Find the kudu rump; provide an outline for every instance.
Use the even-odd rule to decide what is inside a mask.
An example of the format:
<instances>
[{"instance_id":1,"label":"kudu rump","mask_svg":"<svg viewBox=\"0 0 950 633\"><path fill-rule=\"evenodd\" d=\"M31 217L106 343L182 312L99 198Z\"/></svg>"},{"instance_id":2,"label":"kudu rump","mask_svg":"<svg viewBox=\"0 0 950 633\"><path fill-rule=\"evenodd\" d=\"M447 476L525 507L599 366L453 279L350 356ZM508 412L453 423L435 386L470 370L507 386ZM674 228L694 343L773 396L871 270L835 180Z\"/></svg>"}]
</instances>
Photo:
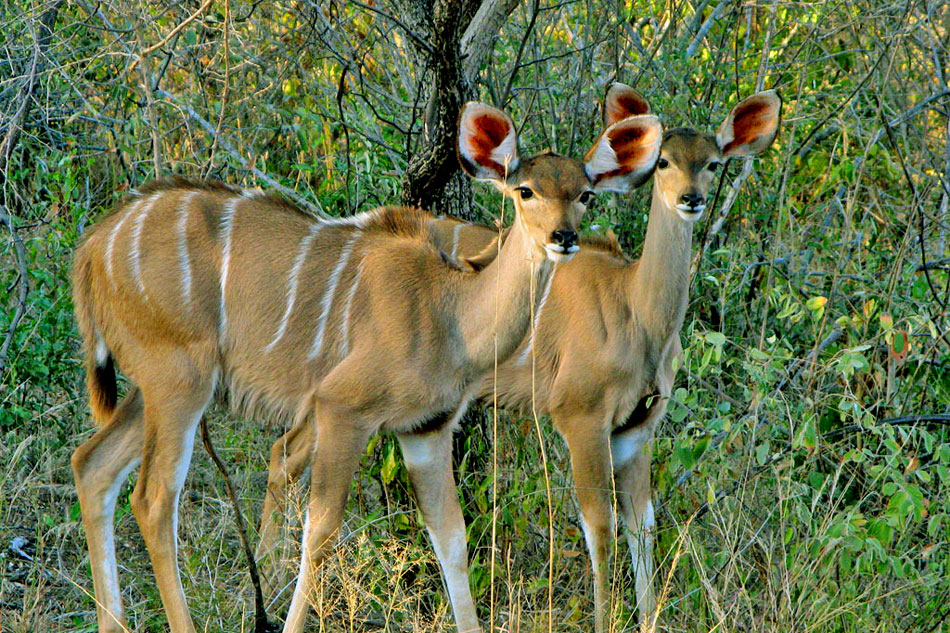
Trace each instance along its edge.
<instances>
[{"instance_id":1,"label":"kudu rump","mask_svg":"<svg viewBox=\"0 0 950 633\"><path fill-rule=\"evenodd\" d=\"M654 524L650 470L654 432L666 409L675 374L673 361L681 352L679 334L687 308L692 226L703 214L714 175L725 158L755 156L768 148L779 131L781 100L773 90L752 95L734 107L714 136L683 127L666 131L656 169L647 231L640 260L629 260L610 239L583 240L581 252L569 263L557 265L554 274L543 284L533 326L515 353L499 369L497 383L483 381L479 395L489 401L494 391L500 404L515 410L545 412L568 444L584 532L594 571L595 632L606 632L608 547L614 531L611 499L614 483L634 566L638 611L642 623L654 614L652 535ZM303 474L312 437L303 428L293 430L275 444L274 457L289 445L287 461L272 461L269 486L273 497L283 499L283 486ZM434 220L433 236L445 251L463 256L481 252L497 235L489 228L447 219ZM627 116L649 112L648 103L633 89L618 83L609 90L605 104L605 121L608 126ZM271 536L270 512L264 512L262 534Z\"/></svg>"},{"instance_id":2,"label":"kudu rump","mask_svg":"<svg viewBox=\"0 0 950 633\"><path fill-rule=\"evenodd\" d=\"M460 409L494 365L514 352L529 327L536 288L547 284L554 262L566 262L577 249L575 224L592 189L624 190L655 167L663 130L654 116L629 117L606 128L584 163L550 153L520 160L514 123L501 110L471 102L461 112L458 152L464 169L474 178L491 181L514 201L515 220L496 257L479 271L450 261L430 241L431 216L417 209L386 207L341 220L315 220L278 198L222 185L175 180L151 182L90 231L75 255L73 275L75 310L83 340L93 416L101 428L73 454L73 466L90 553L100 631L123 631L124 620L117 575L113 523L117 494L127 473L142 464L130 503L146 544L172 633L195 631L180 580L177 559L177 508L199 420L216 394L228 394L232 407L245 411L268 410L316 433L306 457L312 463L311 494L306 516L299 574L284 630L298 632L304 625L315 574L340 525L350 484L369 435L382 429L398 436L415 491L444 574L459 630L480 629L467 580L465 532L451 468L451 434ZM115 362L133 384L117 405Z\"/></svg>"}]
</instances>

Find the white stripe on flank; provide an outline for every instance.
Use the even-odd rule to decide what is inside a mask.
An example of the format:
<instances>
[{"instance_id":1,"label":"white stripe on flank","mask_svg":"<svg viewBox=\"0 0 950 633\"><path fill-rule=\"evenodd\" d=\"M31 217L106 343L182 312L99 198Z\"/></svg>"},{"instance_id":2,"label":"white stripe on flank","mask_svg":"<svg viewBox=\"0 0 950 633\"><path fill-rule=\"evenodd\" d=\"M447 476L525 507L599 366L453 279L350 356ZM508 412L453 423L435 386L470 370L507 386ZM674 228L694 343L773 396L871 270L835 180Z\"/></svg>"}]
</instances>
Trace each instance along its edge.
<instances>
[{"instance_id":1,"label":"white stripe on flank","mask_svg":"<svg viewBox=\"0 0 950 633\"><path fill-rule=\"evenodd\" d=\"M313 240L323 226L319 224L312 224L308 233L301 240L288 282L286 307L277 331L272 341L265 347L265 351L270 351L279 342L286 332L292 310L294 306L298 287L299 275Z\"/></svg>"},{"instance_id":2,"label":"white stripe on flank","mask_svg":"<svg viewBox=\"0 0 950 633\"><path fill-rule=\"evenodd\" d=\"M456 261L459 241L459 235L461 228L467 224L458 223L453 231L453 241L450 259L454 262Z\"/></svg>"},{"instance_id":3,"label":"white stripe on flank","mask_svg":"<svg viewBox=\"0 0 950 633\"><path fill-rule=\"evenodd\" d=\"M179 213L178 228L178 249L179 259L182 277L183 295L186 304L190 303L191 297L192 275L189 254L187 244L187 222L190 210L190 204L197 192L193 191L186 194L181 199L178 209Z\"/></svg>"},{"instance_id":4,"label":"white stripe on flank","mask_svg":"<svg viewBox=\"0 0 950 633\"><path fill-rule=\"evenodd\" d=\"M131 209L127 210L119 221L115 225L109 236L105 255L107 274L114 288L115 284L113 265L113 254L116 238L123 225L130 215L134 214L137 209L145 202L141 200L134 204Z\"/></svg>"},{"instance_id":5,"label":"white stripe on flank","mask_svg":"<svg viewBox=\"0 0 950 633\"><path fill-rule=\"evenodd\" d=\"M157 193L149 197L146 203L135 219L132 232L132 238L129 255L131 268L138 287L141 293L147 296L144 285L141 273L140 243L145 219L155 202L161 194Z\"/></svg>"},{"instance_id":6,"label":"white stripe on flank","mask_svg":"<svg viewBox=\"0 0 950 633\"><path fill-rule=\"evenodd\" d=\"M528 344L518 360L518 364L525 364L532 349L535 336L543 309L550 291L555 273L557 264L555 262L549 275L539 303L535 313L535 316Z\"/></svg>"},{"instance_id":7,"label":"white stripe on flank","mask_svg":"<svg viewBox=\"0 0 950 633\"><path fill-rule=\"evenodd\" d=\"M350 257L354 244L361 235L358 233L352 237L348 241L342 248L340 258L336 266L331 273L321 301L321 315L319 319L316 334L308 358L313 359L320 353L323 344L325 328L331 310L333 297L341 275Z\"/></svg>"},{"instance_id":8,"label":"white stripe on flank","mask_svg":"<svg viewBox=\"0 0 950 633\"><path fill-rule=\"evenodd\" d=\"M354 226L359 229L365 228L369 221L375 217L379 209L372 210L363 212L352 216L321 219L321 222L325 225L333 225Z\"/></svg>"},{"instance_id":9,"label":"white stripe on flank","mask_svg":"<svg viewBox=\"0 0 950 633\"><path fill-rule=\"evenodd\" d=\"M221 219L224 242L222 256L220 283L219 328L219 341L223 341L226 333L227 322L226 305L226 290L230 259L232 232L236 207L241 198L233 198L225 204Z\"/></svg>"},{"instance_id":10,"label":"white stripe on flank","mask_svg":"<svg viewBox=\"0 0 950 633\"><path fill-rule=\"evenodd\" d=\"M349 325L351 309L362 274L362 266L360 263L357 268L345 301L345 306L340 327L341 353L344 358L349 353Z\"/></svg>"}]
</instances>

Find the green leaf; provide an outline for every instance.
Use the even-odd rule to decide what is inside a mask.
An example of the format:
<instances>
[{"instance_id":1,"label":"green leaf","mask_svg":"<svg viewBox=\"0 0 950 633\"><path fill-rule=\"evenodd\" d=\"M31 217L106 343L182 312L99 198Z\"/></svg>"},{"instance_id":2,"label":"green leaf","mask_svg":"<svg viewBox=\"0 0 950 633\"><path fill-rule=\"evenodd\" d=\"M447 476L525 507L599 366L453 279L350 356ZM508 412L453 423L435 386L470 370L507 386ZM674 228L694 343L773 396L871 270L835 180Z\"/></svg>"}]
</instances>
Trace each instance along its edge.
<instances>
[{"instance_id":1,"label":"green leaf","mask_svg":"<svg viewBox=\"0 0 950 633\"><path fill-rule=\"evenodd\" d=\"M387 443L385 450L380 473L384 484L389 484L395 477L398 467L395 458L393 444Z\"/></svg>"},{"instance_id":2,"label":"green leaf","mask_svg":"<svg viewBox=\"0 0 950 633\"><path fill-rule=\"evenodd\" d=\"M810 310L815 311L822 310L827 303L827 298L823 296L817 296L809 299L806 303L806 307Z\"/></svg>"},{"instance_id":3,"label":"green leaf","mask_svg":"<svg viewBox=\"0 0 950 633\"><path fill-rule=\"evenodd\" d=\"M870 364L867 358L861 353L855 353L850 355L850 361L853 368L858 371L866 370L870 368Z\"/></svg>"},{"instance_id":4,"label":"green leaf","mask_svg":"<svg viewBox=\"0 0 950 633\"><path fill-rule=\"evenodd\" d=\"M726 341L726 337L722 333L718 332L711 332L707 333L705 337L708 342L720 348Z\"/></svg>"},{"instance_id":5,"label":"green leaf","mask_svg":"<svg viewBox=\"0 0 950 633\"><path fill-rule=\"evenodd\" d=\"M894 333L893 345L893 349L896 354L901 354L905 352L907 348L908 341L906 332L899 331Z\"/></svg>"},{"instance_id":6,"label":"green leaf","mask_svg":"<svg viewBox=\"0 0 950 633\"><path fill-rule=\"evenodd\" d=\"M684 469L688 469L692 467L695 462L692 448L689 444L689 440L683 440L676 444L675 453L678 460Z\"/></svg>"}]
</instances>

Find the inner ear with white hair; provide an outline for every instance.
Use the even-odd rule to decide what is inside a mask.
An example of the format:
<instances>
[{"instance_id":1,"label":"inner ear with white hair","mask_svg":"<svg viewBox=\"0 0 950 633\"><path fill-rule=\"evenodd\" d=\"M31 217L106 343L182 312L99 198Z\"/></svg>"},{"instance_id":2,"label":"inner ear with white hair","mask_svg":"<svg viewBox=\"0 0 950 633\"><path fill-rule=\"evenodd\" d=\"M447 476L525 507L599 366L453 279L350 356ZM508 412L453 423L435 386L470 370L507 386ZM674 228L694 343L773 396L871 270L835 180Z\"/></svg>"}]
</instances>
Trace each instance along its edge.
<instances>
[{"instance_id":1,"label":"inner ear with white hair","mask_svg":"<svg viewBox=\"0 0 950 633\"><path fill-rule=\"evenodd\" d=\"M780 126L782 100L774 89L757 93L745 99L735 106L720 126L715 138L723 157L750 157L760 154L770 146L776 137Z\"/></svg>"},{"instance_id":2,"label":"inner ear with white hair","mask_svg":"<svg viewBox=\"0 0 950 633\"><path fill-rule=\"evenodd\" d=\"M659 156L663 133L663 128L658 118L653 115L640 115L625 118L607 127L585 156L585 169L593 190L601 191L627 192L643 184L652 173Z\"/></svg>"},{"instance_id":3,"label":"inner ear with white hair","mask_svg":"<svg viewBox=\"0 0 950 633\"><path fill-rule=\"evenodd\" d=\"M604 102L604 123L605 127L609 126L631 116L647 114L651 112L648 101L637 91L631 87L622 83L614 82L608 90Z\"/></svg>"},{"instance_id":4,"label":"inner ear with white hair","mask_svg":"<svg viewBox=\"0 0 950 633\"><path fill-rule=\"evenodd\" d=\"M518 168L519 160L517 131L511 118L501 110L480 102L469 102L462 109L459 121L458 155L460 163L466 173L475 179L492 181L497 185L503 185L508 177Z\"/></svg>"}]
</instances>

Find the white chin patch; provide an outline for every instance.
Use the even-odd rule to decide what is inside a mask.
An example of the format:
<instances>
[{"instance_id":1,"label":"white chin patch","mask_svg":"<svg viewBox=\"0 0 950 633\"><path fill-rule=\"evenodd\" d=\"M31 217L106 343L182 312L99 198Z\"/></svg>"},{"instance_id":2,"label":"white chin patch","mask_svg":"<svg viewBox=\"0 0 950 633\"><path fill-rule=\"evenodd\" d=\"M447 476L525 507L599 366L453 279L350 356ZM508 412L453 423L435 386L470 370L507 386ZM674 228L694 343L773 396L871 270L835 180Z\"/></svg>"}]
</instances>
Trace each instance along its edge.
<instances>
[{"instance_id":1,"label":"white chin patch","mask_svg":"<svg viewBox=\"0 0 950 633\"><path fill-rule=\"evenodd\" d=\"M700 219L703 215L706 207L704 204L697 207L690 207L686 205L677 205L675 207L680 218L687 222L694 222Z\"/></svg>"},{"instance_id":2,"label":"white chin patch","mask_svg":"<svg viewBox=\"0 0 950 633\"><path fill-rule=\"evenodd\" d=\"M558 263L570 261L575 253L579 250L579 246L575 244L566 249L562 246L556 244L548 243L544 246L548 260Z\"/></svg>"}]
</instances>

